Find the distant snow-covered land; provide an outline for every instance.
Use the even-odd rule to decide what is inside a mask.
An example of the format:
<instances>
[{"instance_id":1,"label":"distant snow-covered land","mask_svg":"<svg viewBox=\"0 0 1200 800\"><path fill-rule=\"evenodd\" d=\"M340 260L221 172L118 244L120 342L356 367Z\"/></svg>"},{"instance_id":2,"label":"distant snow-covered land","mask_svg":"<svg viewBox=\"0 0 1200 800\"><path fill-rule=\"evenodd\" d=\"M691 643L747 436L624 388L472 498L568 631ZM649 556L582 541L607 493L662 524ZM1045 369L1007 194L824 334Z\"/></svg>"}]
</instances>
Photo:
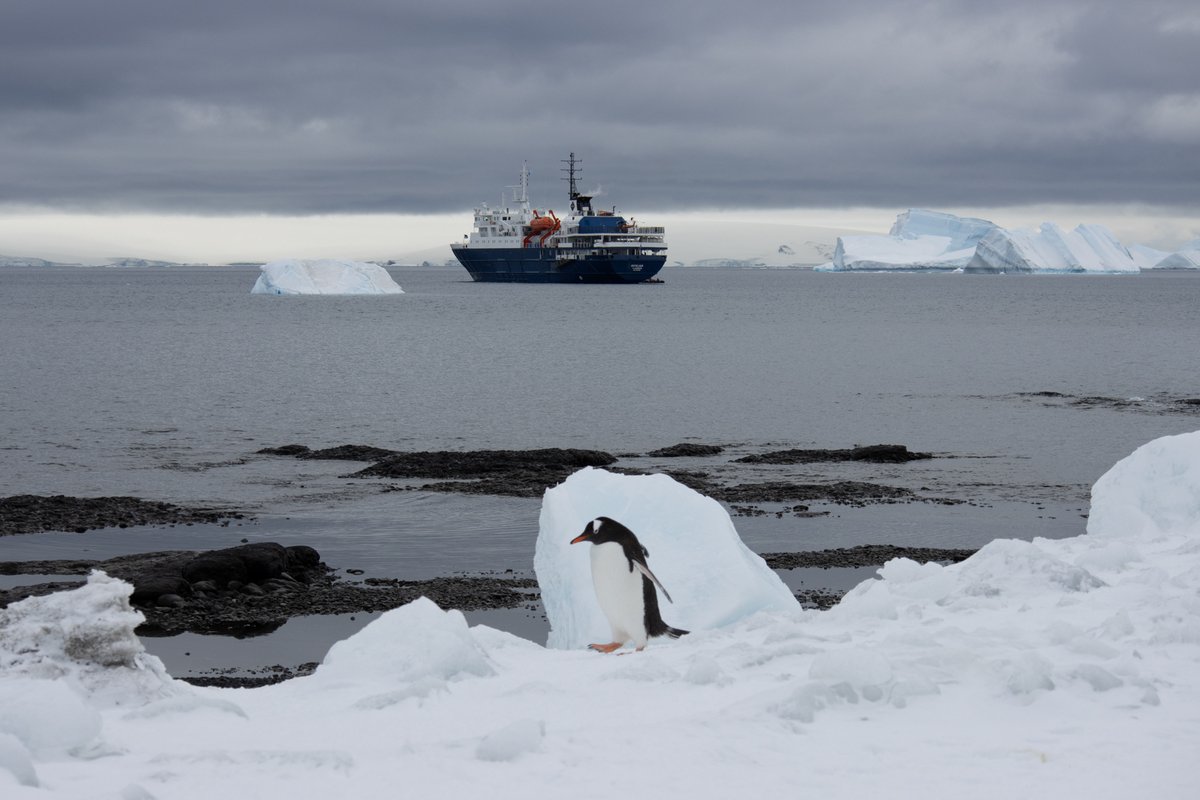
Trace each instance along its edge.
<instances>
[{"instance_id":1,"label":"distant snow-covered land","mask_svg":"<svg viewBox=\"0 0 1200 800\"><path fill-rule=\"evenodd\" d=\"M1048 221L1036 229L1006 229L984 219L958 217L944 212L912 209L899 215L888 236L868 235L839 237L833 259L818 268L833 271L927 271L954 270L997 273L1020 272L1070 273L1075 272L1132 273L1151 268L1184 268L1200 266L1200 241L1190 243L1174 254L1138 245L1125 248L1105 226L1082 224L1069 232Z\"/></svg>"},{"instance_id":2,"label":"distant snow-covered land","mask_svg":"<svg viewBox=\"0 0 1200 800\"><path fill-rule=\"evenodd\" d=\"M364 797L485 795L490 798L679 798L808 795L836 800L870 797L1070 798L1193 797L1200 768L1200 441L1200 431L1150 441L1095 482L1086 535L1064 540L996 540L965 561L948 566L895 559L826 613L779 605L774 577L740 549L727 514L664 477L615 476L591 469L548 491L544 502L538 551L538 576L558 575L551 603L567 604L574 632L552 649L479 625L423 599L387 613L331 649L314 675L259 689L200 689L172 679L132 633L141 616L128 605L129 585L96 572L80 589L21 601L0 612L0 795L9 800L64 798ZM628 522L646 536L650 563L675 598L663 614L694 625L692 634L623 656L600 655L577 646L598 635L583 545L564 545L598 509ZM726 604L746 596L757 599L736 610Z\"/></svg>"}]
</instances>

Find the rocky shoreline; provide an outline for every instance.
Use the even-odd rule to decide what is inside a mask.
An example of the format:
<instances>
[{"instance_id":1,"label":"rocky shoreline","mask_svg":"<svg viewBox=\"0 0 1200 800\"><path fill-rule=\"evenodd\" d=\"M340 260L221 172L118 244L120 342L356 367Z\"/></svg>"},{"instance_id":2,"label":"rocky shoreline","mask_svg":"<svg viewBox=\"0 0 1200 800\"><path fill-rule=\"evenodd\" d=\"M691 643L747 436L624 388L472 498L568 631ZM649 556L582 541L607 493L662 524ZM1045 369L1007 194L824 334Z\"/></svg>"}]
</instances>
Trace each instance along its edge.
<instances>
[{"instance_id":1,"label":"rocky shoreline","mask_svg":"<svg viewBox=\"0 0 1200 800\"><path fill-rule=\"evenodd\" d=\"M209 551L159 551L99 560L0 561L0 575L56 576L33 584L0 590L0 609L24 598L76 587L91 570L102 570L135 586L131 600L146 618L137 633L150 637L187 633L244 637L267 635L295 617L381 612L426 596L443 607L467 611L541 607L536 581L512 574L453 575L424 580L389 578L352 579L325 564L313 548L262 542ZM313 449L299 443L260 450L256 456L366 462L366 466L343 477L381 480L379 491L418 491L533 498L583 467L600 467L627 474L647 474L645 463L621 464L632 459L668 459L682 461L677 469L657 463L652 466L693 489L727 504L735 515L819 516L830 512L810 510L809 503L851 506L919 502L956 503L963 501L927 496L907 488L853 480L793 481L772 466L830 462L858 462L894 465L933 458L934 454L912 452L902 445L875 445L837 450L776 450L729 460L722 445L682 443L641 454L574 449L499 450L402 452L362 444ZM248 515L238 510L188 507L130 497L79 497L19 495L0 499L0 536L150 525L229 524ZM890 558L948 562L964 559L971 552L887 546L870 546L810 552L762 554L774 569L865 567L881 565ZM227 686L263 685L310 672L314 665L262 667L256 675L224 674L185 678L196 683ZM827 608L839 601L844 591L819 586L794 592L804 608ZM748 476L774 475L776 479L750 481L731 479L731 466L752 465ZM756 504L781 504L769 511Z\"/></svg>"},{"instance_id":2,"label":"rocky shoreline","mask_svg":"<svg viewBox=\"0 0 1200 800\"><path fill-rule=\"evenodd\" d=\"M52 560L0 562L1 575L47 575L84 577L94 569L128 581L135 587L130 600L147 618L137 631L144 636L169 636L184 632L245 637L271 633L294 616L386 611L425 595L443 607L467 611L527 606L540 600L536 580L509 575L456 575L423 580L368 578L360 582L340 578L310 547L286 547L277 543L258 543L211 551L163 551L98 560ZM760 554L773 569L877 567L893 558L950 563L963 560L975 551L871 545L815 551ZM81 581L44 582L0 591L0 608L25 598L73 588ZM825 609L840 599L841 593L823 589L811 597L796 595L803 605Z\"/></svg>"}]
</instances>

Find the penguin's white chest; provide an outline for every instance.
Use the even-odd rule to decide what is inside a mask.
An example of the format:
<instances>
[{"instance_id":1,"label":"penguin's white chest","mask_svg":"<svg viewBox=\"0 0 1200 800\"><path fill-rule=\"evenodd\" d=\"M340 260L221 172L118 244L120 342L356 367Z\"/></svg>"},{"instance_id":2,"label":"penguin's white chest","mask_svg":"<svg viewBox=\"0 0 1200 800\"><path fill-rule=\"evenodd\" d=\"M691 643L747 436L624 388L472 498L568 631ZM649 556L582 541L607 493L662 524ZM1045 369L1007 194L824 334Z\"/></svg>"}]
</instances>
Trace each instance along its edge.
<instances>
[{"instance_id":1,"label":"penguin's white chest","mask_svg":"<svg viewBox=\"0 0 1200 800\"><path fill-rule=\"evenodd\" d=\"M590 561L594 587L598 602L612 629L613 641L625 642L632 639L639 647L644 646L647 639L643 590L643 575L636 568L632 570L621 546L616 543L608 542L592 546Z\"/></svg>"}]
</instances>

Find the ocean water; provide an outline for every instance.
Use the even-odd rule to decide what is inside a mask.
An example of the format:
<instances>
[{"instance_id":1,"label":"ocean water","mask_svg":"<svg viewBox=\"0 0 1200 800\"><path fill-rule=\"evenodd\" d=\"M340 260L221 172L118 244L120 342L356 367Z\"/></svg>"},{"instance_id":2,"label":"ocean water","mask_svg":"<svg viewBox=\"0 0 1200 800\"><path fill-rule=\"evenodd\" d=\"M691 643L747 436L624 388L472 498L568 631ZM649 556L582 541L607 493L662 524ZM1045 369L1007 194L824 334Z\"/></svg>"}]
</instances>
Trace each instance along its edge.
<instances>
[{"instance_id":1,"label":"ocean water","mask_svg":"<svg viewBox=\"0 0 1200 800\"><path fill-rule=\"evenodd\" d=\"M1182 272L1119 276L846 275L795 270L665 269L663 286L534 286L473 283L457 268L393 268L405 295L380 297L280 297L249 295L256 269L198 267L161 269L0 269L0 494L122 495L240 509L256 516L242 523L0 537L0 560L113 556L149 550L220 547L257 539L315 546L330 565L380 576L417 577L492 570L530 572L540 500L380 491L385 482L345 478L362 464L258 456L260 448L299 442L317 448L352 442L408 450L555 447L595 448L621 454L626 467L704 469L735 483L779 478L781 469L732 464L735 456L772 449L898 443L939 457L902 465L803 465L781 471L796 481L869 480L960 502L813 508L827 515L799 517L786 513L734 517L743 539L760 553L880 543L976 548L997 537L1071 536L1083 532L1089 487L1109 466L1149 439L1200 428L1200 407L1176 403L1200 395L1200 275ZM722 456L678 462L639 455L683 440L724 445Z\"/></svg>"},{"instance_id":2,"label":"ocean water","mask_svg":"<svg viewBox=\"0 0 1200 800\"><path fill-rule=\"evenodd\" d=\"M473 283L457 268L394 269L406 295L385 297L278 297L249 295L258 270L239 268L101 269L0 270L0 493L120 494L239 508L261 515L255 529L286 530L288 517L307 539L332 519L361 518L340 544L358 557L389 558L375 547L380 536L415 553L409 571L481 568L536 530L536 501L380 492L376 483L338 478L359 466L254 456L259 448L297 442L319 447L355 442L399 449L583 447L633 455L686 440L726 445L729 454L692 464L629 458L630 466L695 466L753 481L756 472L727 463L739 454L770 449L898 443L943 457L902 465L812 465L796 469L796 478L874 480L990 505L940 508L893 506L838 510L832 519L742 518L745 535L774 550L880 541L934 545L979 544L997 536L1069 535L1070 530L1023 513L1026 530L1010 529L1010 505L1057 504L1060 519L1086 503L1087 488L1109 466L1145 440L1200 427L1200 409L1169 403L1199 396L1200 275L1177 271L1125 276L839 275L796 270L666 269L663 285L578 287ZM0 558L32 537L0 539ZM927 542L913 525L935 527ZM1078 403L1090 396L1128 402Z\"/></svg>"}]
</instances>

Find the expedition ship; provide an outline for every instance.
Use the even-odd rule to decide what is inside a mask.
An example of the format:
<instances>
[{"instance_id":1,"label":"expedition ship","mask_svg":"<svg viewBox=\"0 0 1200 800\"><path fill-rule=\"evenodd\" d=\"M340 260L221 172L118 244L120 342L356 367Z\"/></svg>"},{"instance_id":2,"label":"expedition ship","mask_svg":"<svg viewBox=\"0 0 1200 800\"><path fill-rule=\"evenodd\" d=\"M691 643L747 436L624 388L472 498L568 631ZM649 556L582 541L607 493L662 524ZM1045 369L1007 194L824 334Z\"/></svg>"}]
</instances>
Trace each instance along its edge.
<instances>
[{"instance_id":1,"label":"expedition ship","mask_svg":"<svg viewBox=\"0 0 1200 800\"><path fill-rule=\"evenodd\" d=\"M659 272L666 260L665 228L638 226L634 220L617 215L615 211L592 211L592 196L580 194L577 189L578 162L572 152L565 169L569 183L570 213L560 219L551 209L544 215L532 207L528 198L528 167L523 165L518 186L513 187L512 205L494 209L485 204L474 209L474 230L463 242L451 245L454 255L476 281L578 283L636 283L649 280Z\"/></svg>"}]
</instances>

